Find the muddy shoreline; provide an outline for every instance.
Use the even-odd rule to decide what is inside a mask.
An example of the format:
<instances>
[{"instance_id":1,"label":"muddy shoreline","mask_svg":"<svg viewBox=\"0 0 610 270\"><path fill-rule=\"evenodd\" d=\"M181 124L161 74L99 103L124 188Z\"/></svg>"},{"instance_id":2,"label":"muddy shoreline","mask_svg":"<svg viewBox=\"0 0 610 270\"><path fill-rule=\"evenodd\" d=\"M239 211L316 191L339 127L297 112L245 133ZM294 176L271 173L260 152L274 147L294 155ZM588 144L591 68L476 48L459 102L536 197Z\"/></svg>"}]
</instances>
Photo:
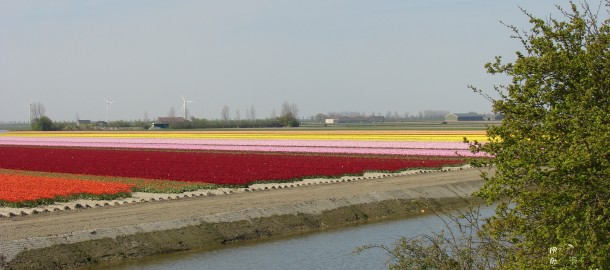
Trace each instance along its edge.
<instances>
[{"instance_id":1,"label":"muddy shoreline","mask_svg":"<svg viewBox=\"0 0 610 270\"><path fill-rule=\"evenodd\" d=\"M426 205L433 208L454 208L465 205L474 199L469 195L478 189L484 182L478 179L478 171L470 169L462 171L437 173L412 176L391 177L356 183L345 183L245 194L189 199L172 202L160 202L137 205L111 207L103 209L86 209L72 213L52 213L0 221L0 228L4 233L14 231L16 235L0 237L0 263L2 269L60 269L80 267L101 262L110 262L194 249L212 249L228 243L306 233L332 228L403 216L420 214ZM49 224L50 228L42 229L43 224Z\"/></svg>"}]
</instances>

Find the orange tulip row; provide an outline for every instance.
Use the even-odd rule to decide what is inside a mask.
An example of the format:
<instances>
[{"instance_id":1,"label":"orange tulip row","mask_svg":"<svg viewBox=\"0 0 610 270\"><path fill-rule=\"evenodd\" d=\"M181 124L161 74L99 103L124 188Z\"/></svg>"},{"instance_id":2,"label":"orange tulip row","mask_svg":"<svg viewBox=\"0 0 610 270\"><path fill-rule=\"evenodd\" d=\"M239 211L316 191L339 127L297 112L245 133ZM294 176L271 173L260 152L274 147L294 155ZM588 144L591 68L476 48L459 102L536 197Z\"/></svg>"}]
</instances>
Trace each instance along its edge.
<instances>
[{"instance_id":1,"label":"orange tulip row","mask_svg":"<svg viewBox=\"0 0 610 270\"><path fill-rule=\"evenodd\" d=\"M66 179L50 177L15 174L0 174L0 205L7 205L28 203L38 203L46 201L50 202L58 200L65 200L77 197L110 197L124 195L128 195L134 185L115 182L107 182L89 181L73 179Z\"/></svg>"}]
</instances>

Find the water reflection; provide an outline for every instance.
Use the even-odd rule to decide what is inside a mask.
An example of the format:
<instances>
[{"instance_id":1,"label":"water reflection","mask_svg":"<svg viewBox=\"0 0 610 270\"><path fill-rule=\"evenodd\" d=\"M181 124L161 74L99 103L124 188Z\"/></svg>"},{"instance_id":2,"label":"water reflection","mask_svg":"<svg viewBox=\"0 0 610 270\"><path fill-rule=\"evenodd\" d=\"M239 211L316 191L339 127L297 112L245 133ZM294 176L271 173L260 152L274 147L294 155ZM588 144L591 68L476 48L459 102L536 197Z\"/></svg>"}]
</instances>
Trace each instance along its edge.
<instances>
[{"instance_id":1,"label":"water reflection","mask_svg":"<svg viewBox=\"0 0 610 270\"><path fill-rule=\"evenodd\" d=\"M147 269L217 269L221 270L234 269L387 269L386 261L388 256L379 249L368 250L360 254L352 253L356 247L369 244L378 244L391 245L402 236L410 237L440 231L445 224L435 215L426 215L417 217L380 223L363 225L284 239L230 246L219 250L181 253L169 256L159 256L112 266L97 266L90 269L120 269L124 270ZM483 216L489 216L493 211L493 207L487 207L480 210Z\"/></svg>"}]
</instances>

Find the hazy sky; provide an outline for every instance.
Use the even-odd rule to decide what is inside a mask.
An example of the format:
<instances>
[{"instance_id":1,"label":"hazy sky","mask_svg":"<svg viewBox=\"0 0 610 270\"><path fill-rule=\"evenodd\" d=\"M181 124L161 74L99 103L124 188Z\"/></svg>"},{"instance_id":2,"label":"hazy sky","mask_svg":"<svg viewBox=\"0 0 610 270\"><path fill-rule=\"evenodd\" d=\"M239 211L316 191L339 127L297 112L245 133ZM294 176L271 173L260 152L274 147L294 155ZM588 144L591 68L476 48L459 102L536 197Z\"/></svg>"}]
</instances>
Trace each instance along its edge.
<instances>
[{"instance_id":1,"label":"hazy sky","mask_svg":"<svg viewBox=\"0 0 610 270\"><path fill-rule=\"evenodd\" d=\"M297 104L301 116L338 111L355 111L385 115L387 111L416 113L424 109L446 110L454 112L491 111L490 103L465 87L470 84L488 89L504 80L486 74L483 65L498 54L510 59L521 47L501 21L523 27L528 27L527 17L520 12L519 5L537 16L545 17L556 12L554 4L564 4L568 1L408 0L187 0L174 1L146 0L35 1L25 0L0 0L0 121L27 121L29 100L42 102L52 120L75 120L77 113L81 119L102 120L106 118L105 98L116 101L110 108L110 119L141 119L147 111L150 118L167 115L172 105L179 114L182 105L181 94L194 102L188 105L192 116L203 118L219 118L223 105L229 106L232 118L238 108L244 118L247 107L254 106L258 117L267 117L285 101Z\"/></svg>"}]
</instances>

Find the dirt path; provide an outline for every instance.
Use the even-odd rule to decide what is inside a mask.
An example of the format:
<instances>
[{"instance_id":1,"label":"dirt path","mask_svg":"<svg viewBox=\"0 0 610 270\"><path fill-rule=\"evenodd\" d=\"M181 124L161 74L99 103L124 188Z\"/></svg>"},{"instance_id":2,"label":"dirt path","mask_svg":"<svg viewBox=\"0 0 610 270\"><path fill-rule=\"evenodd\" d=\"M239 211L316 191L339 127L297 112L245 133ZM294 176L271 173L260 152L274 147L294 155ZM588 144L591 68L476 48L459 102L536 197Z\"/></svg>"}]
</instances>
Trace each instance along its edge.
<instances>
[{"instance_id":1,"label":"dirt path","mask_svg":"<svg viewBox=\"0 0 610 270\"><path fill-rule=\"evenodd\" d=\"M421 174L355 181L346 183L324 184L287 189L240 193L220 196L200 197L156 202L140 203L117 206L76 210L0 219L0 242L27 238L60 235L78 231L94 230L102 228L109 228L163 221L178 220L194 220L202 216L232 212L244 211L250 209L260 209L276 207L298 203L305 203L329 200L342 199L364 195L374 196L375 194L389 191L410 189L420 187L441 185L478 180L480 172L476 169L467 169L458 171Z\"/></svg>"}]
</instances>

